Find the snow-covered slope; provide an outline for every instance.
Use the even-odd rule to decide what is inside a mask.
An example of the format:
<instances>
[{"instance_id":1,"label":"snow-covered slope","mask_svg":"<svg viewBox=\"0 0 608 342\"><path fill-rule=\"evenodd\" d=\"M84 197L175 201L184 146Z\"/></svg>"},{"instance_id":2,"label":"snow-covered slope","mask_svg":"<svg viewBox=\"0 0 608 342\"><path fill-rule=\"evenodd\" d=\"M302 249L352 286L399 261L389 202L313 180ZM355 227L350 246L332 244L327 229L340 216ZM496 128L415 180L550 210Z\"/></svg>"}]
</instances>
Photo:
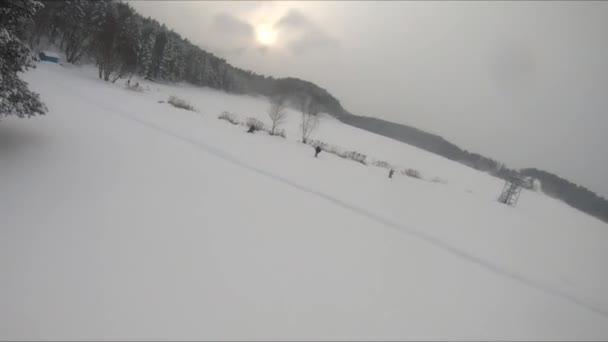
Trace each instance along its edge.
<instances>
[{"instance_id":1,"label":"snow-covered slope","mask_svg":"<svg viewBox=\"0 0 608 342\"><path fill-rule=\"evenodd\" d=\"M0 128L0 339L422 339L608 339L608 225L543 195L525 190L516 209L496 203L502 181L432 154L324 117L314 138L421 171L425 179L441 177L447 185L401 176L389 180L385 169L363 165L325 153L314 159L312 148L297 142L297 115L291 111L286 127L287 139L260 134L244 134L245 128L216 119L225 110L265 120L266 101L254 97L235 96L200 88L142 83L148 90L142 93L97 80L93 68L64 68L44 63L24 76L49 106L49 115L30 120L4 119ZM198 113L178 109L161 102L172 94L188 100L198 109Z\"/></svg>"}]
</instances>

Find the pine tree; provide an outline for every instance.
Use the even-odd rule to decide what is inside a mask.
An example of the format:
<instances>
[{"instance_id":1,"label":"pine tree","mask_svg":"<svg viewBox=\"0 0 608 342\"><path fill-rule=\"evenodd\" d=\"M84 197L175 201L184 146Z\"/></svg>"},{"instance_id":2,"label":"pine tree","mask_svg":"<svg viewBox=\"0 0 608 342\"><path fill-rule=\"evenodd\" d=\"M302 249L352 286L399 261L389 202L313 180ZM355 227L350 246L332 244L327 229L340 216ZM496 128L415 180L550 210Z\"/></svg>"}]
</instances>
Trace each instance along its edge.
<instances>
[{"instance_id":1,"label":"pine tree","mask_svg":"<svg viewBox=\"0 0 608 342\"><path fill-rule=\"evenodd\" d=\"M212 59L209 54L205 54L203 57L201 71L201 86L207 86L213 88L218 88L216 71L214 70L214 66L211 61Z\"/></svg>"},{"instance_id":2,"label":"pine tree","mask_svg":"<svg viewBox=\"0 0 608 342\"><path fill-rule=\"evenodd\" d=\"M140 38L138 56L138 73L145 76L149 74L152 63L152 52L154 45L155 37L152 29L145 29L142 34Z\"/></svg>"},{"instance_id":3,"label":"pine tree","mask_svg":"<svg viewBox=\"0 0 608 342\"><path fill-rule=\"evenodd\" d=\"M94 53L99 69L99 77L105 80L114 82L120 78L134 72L137 66L138 54L137 56L138 48L137 43L139 39L139 22L135 20L134 10L128 5L123 3L99 2L93 12L93 26L95 31L94 48Z\"/></svg>"},{"instance_id":4,"label":"pine tree","mask_svg":"<svg viewBox=\"0 0 608 342\"><path fill-rule=\"evenodd\" d=\"M202 77L203 60L203 56L201 52L197 50L194 54L193 60L191 68L191 73L192 83L199 86L203 84Z\"/></svg>"},{"instance_id":5,"label":"pine tree","mask_svg":"<svg viewBox=\"0 0 608 342\"><path fill-rule=\"evenodd\" d=\"M135 73L139 58L138 54L140 50L139 44L140 42L140 23L135 14L134 10L127 4L121 3L116 3L117 13L117 21L118 25L116 35L114 49L112 53L113 63L115 66L113 72L112 81L114 82L118 79L129 75L130 78Z\"/></svg>"},{"instance_id":6,"label":"pine tree","mask_svg":"<svg viewBox=\"0 0 608 342\"><path fill-rule=\"evenodd\" d=\"M64 11L64 20L66 27L63 36L61 45L64 49L67 62L72 63L78 62L83 55L89 43L89 40L92 34L88 20L91 16L92 4L94 3L84 0L70 0Z\"/></svg>"},{"instance_id":7,"label":"pine tree","mask_svg":"<svg viewBox=\"0 0 608 342\"><path fill-rule=\"evenodd\" d=\"M196 71L196 51L188 46L185 46L184 57L183 61L184 67L184 80L192 84L196 84L195 69Z\"/></svg>"},{"instance_id":8,"label":"pine tree","mask_svg":"<svg viewBox=\"0 0 608 342\"><path fill-rule=\"evenodd\" d=\"M174 67L173 72L175 81L181 81L185 79L185 70L186 68L185 63L184 48L180 46L176 47L176 52L175 59L173 67Z\"/></svg>"},{"instance_id":9,"label":"pine tree","mask_svg":"<svg viewBox=\"0 0 608 342\"><path fill-rule=\"evenodd\" d=\"M26 116L30 117L36 114L44 114L47 110L46 106L39 100L39 95L29 90L26 82L18 78L18 73L26 70L31 67L35 67L32 60L31 53L27 45L16 36L16 32L21 25L25 25L42 5L38 2L33 0L2 0L0 6L0 116L16 115L21 118Z\"/></svg>"},{"instance_id":10,"label":"pine tree","mask_svg":"<svg viewBox=\"0 0 608 342\"><path fill-rule=\"evenodd\" d=\"M167 35L167 31L166 27L162 26L159 32L155 37L154 47L152 51L152 61L150 71L147 76L153 79L157 79L164 72L161 70L163 57L168 38Z\"/></svg>"},{"instance_id":11,"label":"pine tree","mask_svg":"<svg viewBox=\"0 0 608 342\"><path fill-rule=\"evenodd\" d=\"M98 67L98 75L100 79L104 78L105 70L108 66L108 51L111 51L113 44L113 35L111 31L109 32L112 26L112 17L111 4L107 1L94 2L94 8L92 9L91 28L93 32L92 54Z\"/></svg>"},{"instance_id":12,"label":"pine tree","mask_svg":"<svg viewBox=\"0 0 608 342\"><path fill-rule=\"evenodd\" d=\"M35 14L29 25L24 29L27 33L28 46L33 49L37 47L40 43L41 38L45 36L50 39L51 34L57 29L54 21L57 10L62 6L62 3L54 1L43 1L43 8L39 9Z\"/></svg>"},{"instance_id":13,"label":"pine tree","mask_svg":"<svg viewBox=\"0 0 608 342\"><path fill-rule=\"evenodd\" d=\"M172 80L172 67L173 61L175 57L175 50L173 42L170 35L169 37L168 35L166 44L162 55L161 56L159 66L159 79L164 80Z\"/></svg>"}]
</instances>

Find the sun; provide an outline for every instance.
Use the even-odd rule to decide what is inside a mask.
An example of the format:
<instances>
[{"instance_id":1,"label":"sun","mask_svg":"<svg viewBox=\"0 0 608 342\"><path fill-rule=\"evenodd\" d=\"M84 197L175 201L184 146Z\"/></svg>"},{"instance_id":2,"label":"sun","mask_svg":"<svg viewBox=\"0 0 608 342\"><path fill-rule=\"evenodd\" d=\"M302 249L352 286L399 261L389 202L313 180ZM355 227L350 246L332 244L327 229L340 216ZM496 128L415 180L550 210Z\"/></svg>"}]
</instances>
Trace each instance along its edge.
<instances>
[{"instance_id":1,"label":"sun","mask_svg":"<svg viewBox=\"0 0 608 342\"><path fill-rule=\"evenodd\" d=\"M277 34L278 33L269 26L265 25L259 25L256 29L256 37L259 43L263 45L272 45L276 40Z\"/></svg>"}]
</instances>

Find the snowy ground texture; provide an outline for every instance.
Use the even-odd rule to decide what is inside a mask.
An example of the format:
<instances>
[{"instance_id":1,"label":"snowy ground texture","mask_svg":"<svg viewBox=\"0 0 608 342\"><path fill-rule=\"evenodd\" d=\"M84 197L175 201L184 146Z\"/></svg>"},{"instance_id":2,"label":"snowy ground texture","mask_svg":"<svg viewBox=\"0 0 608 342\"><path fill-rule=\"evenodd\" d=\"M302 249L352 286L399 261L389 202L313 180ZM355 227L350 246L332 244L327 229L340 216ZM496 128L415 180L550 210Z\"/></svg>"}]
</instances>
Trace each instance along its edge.
<instances>
[{"instance_id":1,"label":"snowy ground texture","mask_svg":"<svg viewBox=\"0 0 608 342\"><path fill-rule=\"evenodd\" d=\"M503 181L402 143L354 128L324 116L313 138L420 171L425 180L398 175L389 180L385 169L364 165L323 152L315 160L313 148L299 143L297 117L292 111L285 126L287 140L262 133L246 134L244 128L216 118L225 109L244 119L251 116L267 122L265 100L186 86L173 86L142 82L143 93L100 81L91 67L73 68L45 63L23 76L48 105L49 115L28 120L6 118L0 124L0 339L96 339L231 339L358 339L491 339L608 340L608 225L541 194L525 190L516 209L496 202ZM165 102L172 95L188 100L198 112L175 108ZM439 176L446 184L429 182Z\"/></svg>"}]
</instances>

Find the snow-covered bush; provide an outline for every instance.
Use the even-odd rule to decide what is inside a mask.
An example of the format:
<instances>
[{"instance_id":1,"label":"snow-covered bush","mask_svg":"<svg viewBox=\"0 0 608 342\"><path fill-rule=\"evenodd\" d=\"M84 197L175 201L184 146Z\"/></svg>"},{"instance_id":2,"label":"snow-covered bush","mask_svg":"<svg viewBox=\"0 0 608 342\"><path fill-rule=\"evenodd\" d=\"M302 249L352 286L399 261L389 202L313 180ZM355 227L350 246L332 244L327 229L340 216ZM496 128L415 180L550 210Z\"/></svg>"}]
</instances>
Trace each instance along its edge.
<instances>
[{"instance_id":1,"label":"snow-covered bush","mask_svg":"<svg viewBox=\"0 0 608 342\"><path fill-rule=\"evenodd\" d=\"M319 146L322 150L327 151L327 144L321 141L317 140L308 140L308 142L307 143L312 146L315 147Z\"/></svg>"},{"instance_id":2,"label":"snow-covered bush","mask_svg":"<svg viewBox=\"0 0 608 342\"><path fill-rule=\"evenodd\" d=\"M142 87L141 86L138 82L132 83L130 83L130 82L126 84L126 88L129 90L135 91L138 92L144 92L144 88Z\"/></svg>"},{"instance_id":3,"label":"snow-covered bush","mask_svg":"<svg viewBox=\"0 0 608 342\"><path fill-rule=\"evenodd\" d=\"M389 163L385 161L380 160L376 160L372 162L372 165L382 168L391 169L393 169L396 168Z\"/></svg>"},{"instance_id":4,"label":"snow-covered bush","mask_svg":"<svg viewBox=\"0 0 608 342\"><path fill-rule=\"evenodd\" d=\"M366 160L366 155L358 152L353 151L352 157L351 158L355 161L365 165L367 165Z\"/></svg>"},{"instance_id":5,"label":"snow-covered bush","mask_svg":"<svg viewBox=\"0 0 608 342\"><path fill-rule=\"evenodd\" d=\"M263 122L256 118L251 117L247 119L246 124L249 128L253 127L254 131L257 131L261 130L266 131L265 126Z\"/></svg>"},{"instance_id":6,"label":"snow-covered bush","mask_svg":"<svg viewBox=\"0 0 608 342\"><path fill-rule=\"evenodd\" d=\"M274 132L271 131L273 130L267 130L268 134L274 136L279 136L283 138L286 138L285 130L283 129L277 129L276 126Z\"/></svg>"},{"instance_id":7,"label":"snow-covered bush","mask_svg":"<svg viewBox=\"0 0 608 342\"><path fill-rule=\"evenodd\" d=\"M366 155L360 153L355 151L345 151L343 152L339 152L338 155L343 158L348 159L367 165L365 161L366 159Z\"/></svg>"},{"instance_id":8,"label":"snow-covered bush","mask_svg":"<svg viewBox=\"0 0 608 342\"><path fill-rule=\"evenodd\" d=\"M446 184L447 182L447 181L439 177L435 177L431 179L432 184L433 183Z\"/></svg>"},{"instance_id":9,"label":"snow-covered bush","mask_svg":"<svg viewBox=\"0 0 608 342\"><path fill-rule=\"evenodd\" d=\"M188 102L186 100L179 98L176 96L172 96L168 99L168 103L169 103L175 107L184 109L192 111L195 111L194 107Z\"/></svg>"},{"instance_id":10,"label":"snow-covered bush","mask_svg":"<svg viewBox=\"0 0 608 342\"><path fill-rule=\"evenodd\" d=\"M413 178L420 179L422 179L422 175L421 174L418 170L409 168L408 169L402 170L401 173Z\"/></svg>"},{"instance_id":11,"label":"snow-covered bush","mask_svg":"<svg viewBox=\"0 0 608 342\"><path fill-rule=\"evenodd\" d=\"M218 117L218 119L227 121L235 125L239 124L239 122L235 114L227 111L223 111Z\"/></svg>"},{"instance_id":12,"label":"snow-covered bush","mask_svg":"<svg viewBox=\"0 0 608 342\"><path fill-rule=\"evenodd\" d=\"M267 133L272 136L278 136L283 138L287 138L284 130L275 128L274 133L273 133L271 128L267 127L263 122L256 118L250 117L244 122L239 120L236 114L227 111L223 111L218 117L218 119L227 121L235 125L240 125L245 126L249 129L250 133L257 131L263 131Z\"/></svg>"},{"instance_id":13,"label":"snow-covered bush","mask_svg":"<svg viewBox=\"0 0 608 342\"><path fill-rule=\"evenodd\" d=\"M328 153L334 154L342 158L351 160L367 165L366 160L366 155L355 151L351 151L345 150L340 147L334 145L330 145L321 141L317 140L308 140L306 143L314 147L320 147L324 151Z\"/></svg>"}]
</instances>

